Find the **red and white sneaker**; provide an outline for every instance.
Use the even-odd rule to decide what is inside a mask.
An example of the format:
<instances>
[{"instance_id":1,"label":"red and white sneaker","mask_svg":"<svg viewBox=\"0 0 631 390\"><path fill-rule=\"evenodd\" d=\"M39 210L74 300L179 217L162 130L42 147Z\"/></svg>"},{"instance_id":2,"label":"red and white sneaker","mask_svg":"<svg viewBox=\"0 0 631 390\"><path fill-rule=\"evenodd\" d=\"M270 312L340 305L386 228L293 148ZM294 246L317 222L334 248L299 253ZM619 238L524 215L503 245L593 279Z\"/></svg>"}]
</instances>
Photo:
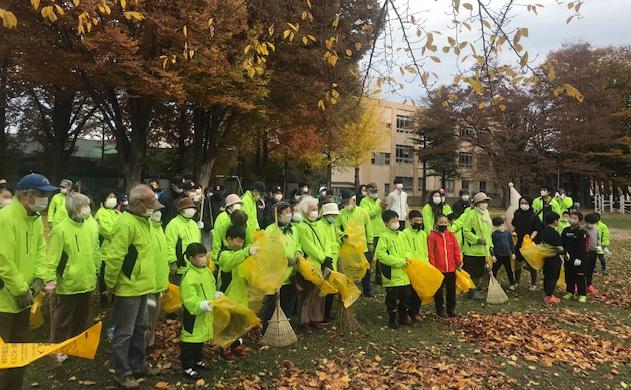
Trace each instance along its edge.
<instances>
[{"instance_id":1,"label":"red and white sneaker","mask_svg":"<svg viewBox=\"0 0 631 390\"><path fill-rule=\"evenodd\" d=\"M596 293L599 291L596 288L591 285L588 285L587 288L587 292L591 293L592 294Z\"/></svg>"},{"instance_id":2,"label":"red and white sneaker","mask_svg":"<svg viewBox=\"0 0 631 390\"><path fill-rule=\"evenodd\" d=\"M553 295L549 296L544 297L544 302L549 303L559 303L560 301L561 300L557 297Z\"/></svg>"}]
</instances>

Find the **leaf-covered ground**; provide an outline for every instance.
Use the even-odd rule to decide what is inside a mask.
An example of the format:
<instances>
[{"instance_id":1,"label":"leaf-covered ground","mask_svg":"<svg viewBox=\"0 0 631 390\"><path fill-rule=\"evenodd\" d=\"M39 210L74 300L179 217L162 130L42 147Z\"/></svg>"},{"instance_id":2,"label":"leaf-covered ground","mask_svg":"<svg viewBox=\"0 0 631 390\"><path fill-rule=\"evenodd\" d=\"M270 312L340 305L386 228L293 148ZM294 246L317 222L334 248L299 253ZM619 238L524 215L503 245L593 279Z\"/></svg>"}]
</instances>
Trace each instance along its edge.
<instances>
[{"instance_id":1,"label":"leaf-covered ground","mask_svg":"<svg viewBox=\"0 0 631 390\"><path fill-rule=\"evenodd\" d=\"M515 293L508 292L510 300L505 305L493 306L459 297L457 309L462 316L449 320L438 319L429 305L424 307L424 318L420 326L393 331L387 328L382 293L371 299L360 299L355 306L358 319L367 333L339 336L334 322L319 333L298 335L300 340L289 348L277 349L259 345L256 333L245 343L253 350L249 358L233 363L218 360L215 349L207 347L205 352L212 369L197 383L183 379L179 374L178 320L165 320L159 328L157 345L150 354L150 360L162 370L159 376L146 379L142 388L174 389L179 388L259 389L268 388L295 389L329 389L516 388L579 389L628 388L631 384L631 239L629 234L630 217L617 217L614 222L612 250L614 254L609 265L610 275L595 274L595 284L601 291L585 305L567 300L556 306L544 305L541 291L530 292L523 288ZM110 367L107 339L103 337L96 360L69 359L62 367L53 366L51 359L42 359L28 368L27 383L39 388L114 388ZM39 329L35 335L42 340L46 338L47 329Z\"/></svg>"}]
</instances>

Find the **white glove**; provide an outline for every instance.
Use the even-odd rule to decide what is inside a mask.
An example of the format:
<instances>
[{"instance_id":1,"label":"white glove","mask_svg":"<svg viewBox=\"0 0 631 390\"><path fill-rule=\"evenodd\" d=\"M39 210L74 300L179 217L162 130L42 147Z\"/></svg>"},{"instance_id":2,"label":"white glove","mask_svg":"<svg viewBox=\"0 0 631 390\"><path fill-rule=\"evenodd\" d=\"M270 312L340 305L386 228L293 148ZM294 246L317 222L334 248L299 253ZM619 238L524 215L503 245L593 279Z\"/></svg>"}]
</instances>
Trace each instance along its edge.
<instances>
[{"instance_id":1,"label":"white glove","mask_svg":"<svg viewBox=\"0 0 631 390\"><path fill-rule=\"evenodd\" d=\"M511 256L512 261L513 260L516 260L516 254L513 253Z\"/></svg>"},{"instance_id":2,"label":"white glove","mask_svg":"<svg viewBox=\"0 0 631 390\"><path fill-rule=\"evenodd\" d=\"M203 229L204 227L204 222L200 220L200 221L197 222L197 226L199 229Z\"/></svg>"},{"instance_id":3,"label":"white glove","mask_svg":"<svg viewBox=\"0 0 631 390\"><path fill-rule=\"evenodd\" d=\"M153 299L147 299L147 306L151 308L156 308L157 304L155 300Z\"/></svg>"},{"instance_id":4,"label":"white glove","mask_svg":"<svg viewBox=\"0 0 631 390\"><path fill-rule=\"evenodd\" d=\"M250 246L249 251L250 255L253 255L257 253L258 252L258 248L254 247L255 246Z\"/></svg>"},{"instance_id":5,"label":"white glove","mask_svg":"<svg viewBox=\"0 0 631 390\"><path fill-rule=\"evenodd\" d=\"M611 256L612 253L608 247L604 247L604 249L603 250L606 256Z\"/></svg>"},{"instance_id":6,"label":"white glove","mask_svg":"<svg viewBox=\"0 0 631 390\"><path fill-rule=\"evenodd\" d=\"M582 262L580 259L575 259L574 262L574 266L580 266Z\"/></svg>"},{"instance_id":7,"label":"white glove","mask_svg":"<svg viewBox=\"0 0 631 390\"><path fill-rule=\"evenodd\" d=\"M218 299L224 296L224 293L220 291L216 291L214 295L214 299Z\"/></svg>"},{"instance_id":8,"label":"white glove","mask_svg":"<svg viewBox=\"0 0 631 390\"><path fill-rule=\"evenodd\" d=\"M48 295L52 293L55 289L57 284L57 281L56 280L52 280L47 283L46 284L44 287L45 294Z\"/></svg>"},{"instance_id":9,"label":"white glove","mask_svg":"<svg viewBox=\"0 0 631 390\"><path fill-rule=\"evenodd\" d=\"M600 245L596 247L596 251L601 251L602 249L602 245L601 247Z\"/></svg>"},{"instance_id":10,"label":"white glove","mask_svg":"<svg viewBox=\"0 0 631 390\"><path fill-rule=\"evenodd\" d=\"M213 310L212 304L208 301L201 301L199 305L199 312L201 313L208 312L212 312Z\"/></svg>"}]
</instances>

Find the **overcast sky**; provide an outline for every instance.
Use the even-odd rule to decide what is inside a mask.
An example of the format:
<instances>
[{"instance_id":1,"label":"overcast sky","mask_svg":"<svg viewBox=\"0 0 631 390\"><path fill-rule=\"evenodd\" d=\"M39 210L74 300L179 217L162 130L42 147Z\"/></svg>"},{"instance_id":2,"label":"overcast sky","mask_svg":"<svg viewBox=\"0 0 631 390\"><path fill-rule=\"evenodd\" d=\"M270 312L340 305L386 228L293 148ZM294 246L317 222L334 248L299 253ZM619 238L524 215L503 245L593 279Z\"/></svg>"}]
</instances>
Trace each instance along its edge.
<instances>
[{"instance_id":1,"label":"overcast sky","mask_svg":"<svg viewBox=\"0 0 631 390\"><path fill-rule=\"evenodd\" d=\"M510 27L528 27L530 36L522 42L531 59L535 59L535 64L543 60L549 52L558 48L564 43L571 43L585 41L595 46L624 45L631 45L631 0L585 0L581 10L582 18L578 19L574 18L571 23L566 24L566 20L571 14L565 5L558 5L555 0L525 0L521 4L541 3L545 7L538 10L539 15L526 12L526 8L516 8L513 14L514 18ZM444 31L449 18L444 13L451 0L398 0L404 8L408 1L413 12L420 12L421 17L428 25L428 29ZM455 56L440 52L441 64L427 61L427 70L437 73L441 84L450 83L456 71ZM404 96L386 95L389 100L402 101L406 98L417 100L425 94L419 83L419 79L410 84L409 79L404 88L399 94ZM491 0L491 7L496 8L507 2L503 0ZM446 37L444 36L437 43L439 50L444 44ZM513 64L519 63L513 56L505 58ZM402 76L396 71L396 76L401 82Z\"/></svg>"}]
</instances>

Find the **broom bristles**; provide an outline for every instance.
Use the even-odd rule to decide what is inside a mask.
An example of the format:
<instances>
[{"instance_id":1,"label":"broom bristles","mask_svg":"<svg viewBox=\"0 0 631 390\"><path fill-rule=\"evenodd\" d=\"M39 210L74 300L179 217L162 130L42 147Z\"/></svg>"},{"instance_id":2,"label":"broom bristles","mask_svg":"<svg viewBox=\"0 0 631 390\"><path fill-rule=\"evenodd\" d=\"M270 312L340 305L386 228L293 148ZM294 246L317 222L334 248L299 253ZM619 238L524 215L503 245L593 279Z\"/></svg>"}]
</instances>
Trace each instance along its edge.
<instances>
[{"instance_id":1,"label":"broom bristles","mask_svg":"<svg viewBox=\"0 0 631 390\"><path fill-rule=\"evenodd\" d=\"M508 297L497 280L491 275L490 276L489 285L487 295L487 303L492 304L502 304L508 301Z\"/></svg>"},{"instance_id":2,"label":"broom bristles","mask_svg":"<svg viewBox=\"0 0 631 390\"><path fill-rule=\"evenodd\" d=\"M296 342L297 342L297 337L289 321L281 308L279 299L277 298L276 303L276 307L272 317L269 322L267 329L263 336L262 341L265 344L275 347L281 347L288 346Z\"/></svg>"}]
</instances>

